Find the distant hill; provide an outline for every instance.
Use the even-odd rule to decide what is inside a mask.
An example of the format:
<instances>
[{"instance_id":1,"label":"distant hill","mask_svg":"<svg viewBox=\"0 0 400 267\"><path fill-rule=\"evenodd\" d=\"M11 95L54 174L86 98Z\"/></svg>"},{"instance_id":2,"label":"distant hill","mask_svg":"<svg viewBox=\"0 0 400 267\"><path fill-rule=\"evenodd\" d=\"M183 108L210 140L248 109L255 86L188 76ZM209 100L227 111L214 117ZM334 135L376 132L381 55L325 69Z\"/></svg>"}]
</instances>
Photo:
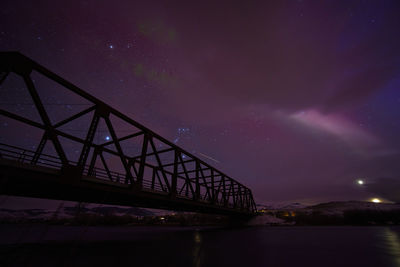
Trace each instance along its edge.
<instances>
[{"instance_id":1,"label":"distant hill","mask_svg":"<svg viewBox=\"0 0 400 267\"><path fill-rule=\"evenodd\" d=\"M288 203L270 204L257 204L257 209L278 210L289 209L295 209L304 208L308 206L296 202L294 203Z\"/></svg>"},{"instance_id":2,"label":"distant hill","mask_svg":"<svg viewBox=\"0 0 400 267\"><path fill-rule=\"evenodd\" d=\"M400 204L381 203L377 203L357 201L345 201L341 202L330 202L309 206L305 206L298 203L277 206L263 205L258 205L258 209L262 215L252 220L251 225L396 225L400 224Z\"/></svg>"}]
</instances>

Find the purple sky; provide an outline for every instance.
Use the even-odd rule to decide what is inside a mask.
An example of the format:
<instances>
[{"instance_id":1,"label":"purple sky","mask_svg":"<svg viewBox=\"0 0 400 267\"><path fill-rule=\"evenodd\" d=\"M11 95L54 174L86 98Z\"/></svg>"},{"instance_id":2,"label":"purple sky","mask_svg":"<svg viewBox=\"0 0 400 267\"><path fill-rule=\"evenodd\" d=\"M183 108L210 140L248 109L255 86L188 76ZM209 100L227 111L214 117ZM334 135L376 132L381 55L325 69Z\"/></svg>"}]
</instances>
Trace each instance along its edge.
<instances>
[{"instance_id":1,"label":"purple sky","mask_svg":"<svg viewBox=\"0 0 400 267\"><path fill-rule=\"evenodd\" d=\"M163 136L238 180L252 189L257 203L282 202L296 202L312 203L335 200L364 200L370 197L391 197L384 194L385 181L378 192L367 191L355 185L355 180L361 178L370 183L382 178L399 184L400 156L400 1L213 1L168 1L169 3L145 1L73 1L14 1L3 1L0 13L0 51L17 50L21 52ZM1 132L11 131L8 123L1 123Z\"/></svg>"}]
</instances>

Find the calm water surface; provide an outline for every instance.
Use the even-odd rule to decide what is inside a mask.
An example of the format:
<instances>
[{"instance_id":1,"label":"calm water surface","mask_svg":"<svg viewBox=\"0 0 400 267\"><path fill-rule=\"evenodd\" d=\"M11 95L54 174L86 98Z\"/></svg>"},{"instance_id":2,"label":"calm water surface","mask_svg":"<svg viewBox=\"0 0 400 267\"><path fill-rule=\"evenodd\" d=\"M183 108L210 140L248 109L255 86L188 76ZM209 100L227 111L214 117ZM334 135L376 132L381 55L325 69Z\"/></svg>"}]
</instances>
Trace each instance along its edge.
<instances>
[{"instance_id":1,"label":"calm water surface","mask_svg":"<svg viewBox=\"0 0 400 267\"><path fill-rule=\"evenodd\" d=\"M387 266L400 267L400 227L261 227L234 229L206 229L155 227L86 227L29 225L0 225L0 266L196 266L310 266L371 266L376 267Z\"/></svg>"}]
</instances>

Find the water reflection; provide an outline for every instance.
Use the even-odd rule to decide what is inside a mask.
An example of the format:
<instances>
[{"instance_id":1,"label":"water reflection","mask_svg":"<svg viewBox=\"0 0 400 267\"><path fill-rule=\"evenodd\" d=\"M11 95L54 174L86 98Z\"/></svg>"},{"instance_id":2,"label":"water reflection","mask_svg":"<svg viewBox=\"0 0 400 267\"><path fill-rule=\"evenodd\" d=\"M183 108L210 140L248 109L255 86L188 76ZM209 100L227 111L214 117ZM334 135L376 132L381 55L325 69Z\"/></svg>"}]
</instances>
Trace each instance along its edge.
<instances>
[{"instance_id":1,"label":"water reflection","mask_svg":"<svg viewBox=\"0 0 400 267\"><path fill-rule=\"evenodd\" d=\"M395 265L396 266L400 266L400 238L398 234L396 232L389 228L385 228L385 230L384 235L387 247L389 251L387 252L393 257Z\"/></svg>"},{"instance_id":2,"label":"water reflection","mask_svg":"<svg viewBox=\"0 0 400 267\"><path fill-rule=\"evenodd\" d=\"M176 267L223 266L257 267L278 266L336 267L341 266L384 267L400 267L400 227L304 227L262 227L231 229L204 229L193 231L193 229L170 229L162 227L89 227L85 237L85 242L81 242L81 227L65 226L52 226L46 233L46 242L35 244L43 230L44 225L32 225L29 232L26 232L24 238L16 244L15 238L26 226L2 224L0 228L0 266L38 266L42 267L63 265L78 267L124 265L131 265L133 257L135 261L135 266L172 266Z\"/></svg>"},{"instance_id":3,"label":"water reflection","mask_svg":"<svg viewBox=\"0 0 400 267\"><path fill-rule=\"evenodd\" d=\"M200 267L201 265L201 256L202 238L200 233L197 229L195 232L194 230L194 243L192 255L193 255L193 267Z\"/></svg>"}]
</instances>

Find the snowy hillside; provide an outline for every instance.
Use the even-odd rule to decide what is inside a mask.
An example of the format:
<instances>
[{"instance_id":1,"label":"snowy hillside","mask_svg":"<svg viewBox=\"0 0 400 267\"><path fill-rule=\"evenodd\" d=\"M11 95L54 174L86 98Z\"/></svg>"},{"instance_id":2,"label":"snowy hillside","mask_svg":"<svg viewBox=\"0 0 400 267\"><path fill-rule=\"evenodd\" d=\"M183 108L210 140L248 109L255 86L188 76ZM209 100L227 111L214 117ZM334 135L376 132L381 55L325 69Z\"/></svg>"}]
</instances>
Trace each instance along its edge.
<instances>
[{"instance_id":1,"label":"snowy hillside","mask_svg":"<svg viewBox=\"0 0 400 267\"><path fill-rule=\"evenodd\" d=\"M400 204L380 203L365 202L357 201L349 201L347 202L335 202L323 203L305 208L305 210L316 212L320 212L327 215L341 215L344 211L355 210L362 210L381 211L385 211L400 210Z\"/></svg>"}]
</instances>

